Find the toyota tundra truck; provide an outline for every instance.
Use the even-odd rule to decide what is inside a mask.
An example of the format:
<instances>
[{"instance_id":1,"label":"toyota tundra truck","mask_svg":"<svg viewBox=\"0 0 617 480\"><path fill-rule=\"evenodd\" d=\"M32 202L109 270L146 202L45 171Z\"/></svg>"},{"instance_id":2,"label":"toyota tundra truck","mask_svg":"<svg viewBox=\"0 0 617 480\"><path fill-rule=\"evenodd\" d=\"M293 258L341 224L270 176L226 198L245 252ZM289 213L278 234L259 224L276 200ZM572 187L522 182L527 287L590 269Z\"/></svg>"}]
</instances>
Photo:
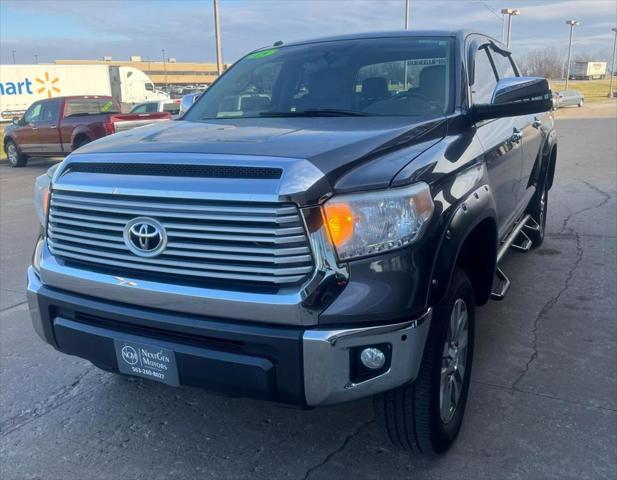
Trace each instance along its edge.
<instances>
[{"instance_id":1,"label":"toyota tundra truck","mask_svg":"<svg viewBox=\"0 0 617 480\"><path fill-rule=\"evenodd\" d=\"M241 58L192 105L181 121L166 122L113 135L85 145L36 182L35 199L41 230L28 273L28 301L36 333L60 352L84 358L106 371L142 377L174 386L187 385L309 409L373 396L376 414L391 441L403 449L434 454L447 450L460 430L468 395L473 354L476 308L507 293L510 282L499 263L510 247L526 251L543 242L549 191L553 182L557 149L551 109L552 95L546 79L522 77L511 54L502 43L480 33L460 32L392 32L335 37L262 48Z\"/></svg>"}]
</instances>

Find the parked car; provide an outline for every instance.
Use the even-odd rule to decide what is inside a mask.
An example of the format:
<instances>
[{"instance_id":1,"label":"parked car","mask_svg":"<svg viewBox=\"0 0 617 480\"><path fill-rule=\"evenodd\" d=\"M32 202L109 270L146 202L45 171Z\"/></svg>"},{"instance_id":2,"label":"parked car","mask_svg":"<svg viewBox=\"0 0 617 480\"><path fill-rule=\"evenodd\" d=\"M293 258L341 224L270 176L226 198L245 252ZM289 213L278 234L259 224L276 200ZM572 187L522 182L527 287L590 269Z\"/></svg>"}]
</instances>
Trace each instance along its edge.
<instances>
[{"instance_id":1,"label":"parked car","mask_svg":"<svg viewBox=\"0 0 617 480\"><path fill-rule=\"evenodd\" d=\"M26 165L29 156L63 156L92 141L105 136L132 128L170 119L171 115L167 112L144 114L121 114L119 105L111 96L72 96L46 99L33 103L21 118L14 118L12 125L7 126L4 131L3 144L10 166L15 167L22 167Z\"/></svg>"},{"instance_id":2,"label":"parked car","mask_svg":"<svg viewBox=\"0 0 617 480\"><path fill-rule=\"evenodd\" d=\"M574 90L566 90L562 91L554 92L555 107L559 108L567 106L574 106L583 107L585 99L582 93L578 91Z\"/></svg>"},{"instance_id":3,"label":"parked car","mask_svg":"<svg viewBox=\"0 0 617 480\"><path fill-rule=\"evenodd\" d=\"M129 113L143 113L166 112L170 113L171 117L178 115L180 111L180 99L176 99L174 100L154 101L150 102L146 102L135 105Z\"/></svg>"},{"instance_id":4,"label":"parked car","mask_svg":"<svg viewBox=\"0 0 617 480\"><path fill-rule=\"evenodd\" d=\"M202 92L198 92L196 93L192 93L185 95L181 98L180 105L179 116L182 116L197 100L200 96Z\"/></svg>"},{"instance_id":5,"label":"parked car","mask_svg":"<svg viewBox=\"0 0 617 480\"><path fill-rule=\"evenodd\" d=\"M475 311L491 299L502 300L511 284L499 264L510 247L525 251L542 244L558 149L547 80L520 76L510 52L497 40L473 32L404 32L353 35L275 46L250 53L236 63L202 95L180 121L162 123L105 138L73 152L54 172L37 178L36 205L42 228L28 273L28 301L36 333L59 351L87 359L102 369L175 385L189 385L301 407L316 407L373 396L377 419L394 445L421 453L442 453L452 444L460 430L466 405L474 351Z\"/></svg>"}]
</instances>

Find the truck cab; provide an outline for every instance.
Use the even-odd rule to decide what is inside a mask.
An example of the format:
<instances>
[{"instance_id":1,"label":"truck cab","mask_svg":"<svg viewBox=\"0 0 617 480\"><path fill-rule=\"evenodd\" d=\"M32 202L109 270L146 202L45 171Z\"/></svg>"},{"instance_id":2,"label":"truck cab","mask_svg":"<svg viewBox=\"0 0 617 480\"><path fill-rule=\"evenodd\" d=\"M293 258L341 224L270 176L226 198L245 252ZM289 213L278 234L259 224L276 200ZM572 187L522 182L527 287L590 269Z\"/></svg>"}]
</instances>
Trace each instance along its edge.
<instances>
[{"instance_id":1,"label":"truck cab","mask_svg":"<svg viewBox=\"0 0 617 480\"><path fill-rule=\"evenodd\" d=\"M426 453L443 453L454 441L462 425L472 366L476 307L505 297L510 283L499 263L510 247L526 250L541 245L558 150L551 113L552 97L546 79L521 77L511 52L497 40L476 33L439 31L367 33L279 45L251 52L237 62L195 102L180 120L146 127L99 140L70 154L58 168L39 178L35 189L41 232L28 273L28 300L35 330L43 340L64 353L85 358L104 370L146 378L172 386L189 385L308 409L373 396L376 415L389 439L403 449Z\"/></svg>"}]
</instances>

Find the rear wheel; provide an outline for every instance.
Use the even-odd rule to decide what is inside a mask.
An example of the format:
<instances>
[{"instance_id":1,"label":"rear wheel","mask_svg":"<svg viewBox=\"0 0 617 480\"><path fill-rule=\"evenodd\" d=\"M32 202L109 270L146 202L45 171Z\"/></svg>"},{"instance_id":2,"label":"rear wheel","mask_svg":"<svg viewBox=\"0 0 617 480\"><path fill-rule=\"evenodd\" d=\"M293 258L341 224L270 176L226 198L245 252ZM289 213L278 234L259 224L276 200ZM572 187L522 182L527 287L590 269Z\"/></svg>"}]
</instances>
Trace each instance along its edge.
<instances>
[{"instance_id":1,"label":"rear wheel","mask_svg":"<svg viewBox=\"0 0 617 480\"><path fill-rule=\"evenodd\" d=\"M83 146L91 142L91 140L87 137L81 137L77 139L76 139L72 150L74 151Z\"/></svg>"},{"instance_id":2,"label":"rear wheel","mask_svg":"<svg viewBox=\"0 0 617 480\"><path fill-rule=\"evenodd\" d=\"M8 161L10 166L16 168L25 166L27 162L27 156L19 152L18 148L13 140L8 140L5 145L5 153L6 151Z\"/></svg>"},{"instance_id":3,"label":"rear wheel","mask_svg":"<svg viewBox=\"0 0 617 480\"><path fill-rule=\"evenodd\" d=\"M475 323L473 289L466 273L461 269L457 269L444 300L434 308L433 316L422 362L418 376L414 382L377 396L374 403L377 420L383 426L390 441L396 446L405 450L428 454L440 454L451 446L460 431L467 400L473 354Z\"/></svg>"}]
</instances>

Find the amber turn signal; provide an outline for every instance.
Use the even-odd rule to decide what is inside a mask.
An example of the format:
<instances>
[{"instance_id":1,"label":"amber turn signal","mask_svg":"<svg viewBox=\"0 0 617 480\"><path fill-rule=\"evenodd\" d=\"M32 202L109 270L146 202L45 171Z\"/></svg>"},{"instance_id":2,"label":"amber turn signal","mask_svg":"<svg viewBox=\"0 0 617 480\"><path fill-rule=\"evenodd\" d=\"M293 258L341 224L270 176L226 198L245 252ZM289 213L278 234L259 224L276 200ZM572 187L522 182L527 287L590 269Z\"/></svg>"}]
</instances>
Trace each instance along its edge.
<instances>
[{"instance_id":1,"label":"amber turn signal","mask_svg":"<svg viewBox=\"0 0 617 480\"><path fill-rule=\"evenodd\" d=\"M352 237L354 229L353 213L349 205L345 203L328 203L324 206L326 221L331 239L335 246L338 247L342 245Z\"/></svg>"}]
</instances>

